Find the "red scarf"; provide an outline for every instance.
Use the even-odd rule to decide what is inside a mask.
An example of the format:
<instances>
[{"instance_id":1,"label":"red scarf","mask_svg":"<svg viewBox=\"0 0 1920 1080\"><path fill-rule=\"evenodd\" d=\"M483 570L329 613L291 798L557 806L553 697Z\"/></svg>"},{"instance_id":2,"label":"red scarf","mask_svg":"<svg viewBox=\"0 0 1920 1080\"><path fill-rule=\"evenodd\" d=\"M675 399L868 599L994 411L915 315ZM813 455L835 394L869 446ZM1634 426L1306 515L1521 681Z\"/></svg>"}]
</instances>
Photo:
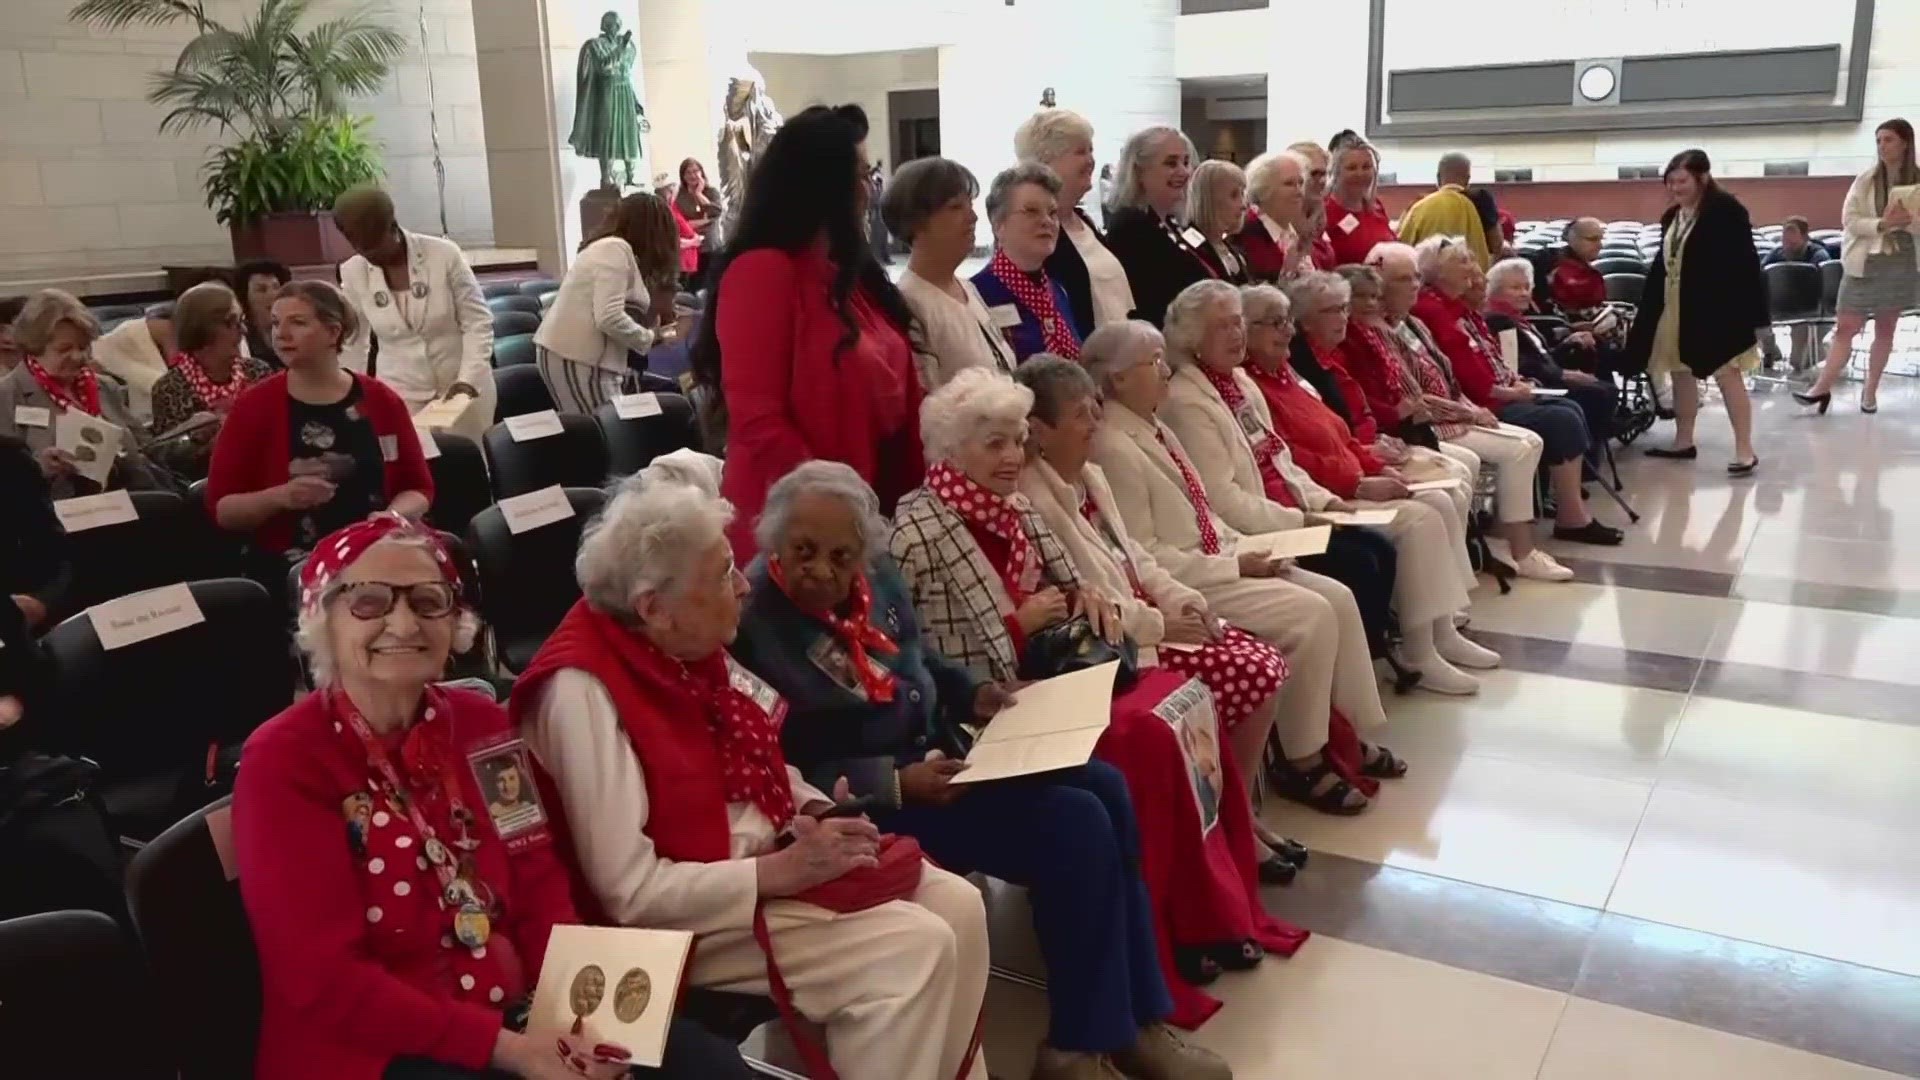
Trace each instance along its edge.
<instances>
[{"instance_id":1,"label":"red scarf","mask_svg":"<svg viewBox=\"0 0 1920 1080\"><path fill-rule=\"evenodd\" d=\"M1031 275L1017 267L1002 250L996 250L988 269L1013 295L1017 303L1036 316L1042 330L1044 350L1068 359L1078 359L1081 346L1056 305L1050 280L1043 270Z\"/></svg>"},{"instance_id":2,"label":"red scarf","mask_svg":"<svg viewBox=\"0 0 1920 1080\"><path fill-rule=\"evenodd\" d=\"M943 460L928 469L926 484L942 502L965 521L1006 542L1009 549L1006 565L998 570L1010 599L1016 606L1035 591L1038 581L1039 564L1035 550L1020 523L1020 512L1009 499L987 490Z\"/></svg>"},{"instance_id":3,"label":"red scarf","mask_svg":"<svg viewBox=\"0 0 1920 1080\"><path fill-rule=\"evenodd\" d=\"M871 591L864 574L856 573L851 583L848 599L848 615L843 618L830 609L820 610L800 609L807 615L823 622L848 651L852 666L871 701L879 703L892 702L895 694L896 677L893 672L868 654L869 649L882 656L897 655L898 647L884 632L870 623ZM793 601L779 557L771 557L768 561L769 577L789 599Z\"/></svg>"},{"instance_id":4,"label":"red scarf","mask_svg":"<svg viewBox=\"0 0 1920 1080\"><path fill-rule=\"evenodd\" d=\"M175 354L169 361L169 366L180 373L200 402L209 410L215 410L238 396L250 383L246 367L235 358L228 381L217 383L213 381L198 360L185 352Z\"/></svg>"},{"instance_id":5,"label":"red scarf","mask_svg":"<svg viewBox=\"0 0 1920 1080\"><path fill-rule=\"evenodd\" d=\"M1284 445L1277 432L1269 427L1258 443L1248 441L1265 489L1275 501L1290 508L1297 508L1300 503L1276 465L1276 458ZM1217 391L1238 423L1244 411L1252 408L1231 372L1219 373L1203 365L1195 365ZM1240 424L1244 434L1246 425Z\"/></svg>"},{"instance_id":6,"label":"red scarf","mask_svg":"<svg viewBox=\"0 0 1920 1080\"><path fill-rule=\"evenodd\" d=\"M678 663L685 681L708 702L706 719L712 731L721 768L723 789L727 803L747 803L760 809L778 831L785 828L795 814L791 786L779 740L785 705L770 688L732 661L721 649L700 661ZM765 707L753 696L757 693L772 698L772 707ZM639 637L640 648L658 648Z\"/></svg>"},{"instance_id":7,"label":"red scarf","mask_svg":"<svg viewBox=\"0 0 1920 1080\"><path fill-rule=\"evenodd\" d=\"M1188 499L1195 513L1202 553L1209 555L1221 554L1221 541L1213 523L1211 509L1204 489L1182 453L1174 448L1167 438L1165 429L1156 422L1155 437L1176 465L1186 488Z\"/></svg>"},{"instance_id":8,"label":"red scarf","mask_svg":"<svg viewBox=\"0 0 1920 1080\"><path fill-rule=\"evenodd\" d=\"M75 409L98 418L101 414L99 385L97 375L91 367L83 364L72 380L74 391L51 375L36 356L26 356L24 363L33 379L58 407L65 409Z\"/></svg>"}]
</instances>

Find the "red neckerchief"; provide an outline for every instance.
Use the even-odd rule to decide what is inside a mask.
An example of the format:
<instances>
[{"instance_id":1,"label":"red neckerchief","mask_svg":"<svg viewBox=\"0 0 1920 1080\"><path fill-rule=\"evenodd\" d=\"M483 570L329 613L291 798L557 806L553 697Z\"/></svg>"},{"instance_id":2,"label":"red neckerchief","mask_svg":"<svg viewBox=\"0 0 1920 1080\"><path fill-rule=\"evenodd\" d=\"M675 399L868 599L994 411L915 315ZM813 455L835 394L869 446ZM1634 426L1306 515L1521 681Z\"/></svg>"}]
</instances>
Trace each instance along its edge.
<instances>
[{"instance_id":1,"label":"red neckerchief","mask_svg":"<svg viewBox=\"0 0 1920 1080\"><path fill-rule=\"evenodd\" d=\"M1204 488L1181 451L1176 450L1166 437L1165 429L1155 421L1155 438L1174 462L1185 486L1189 502L1194 510L1202 553L1209 555L1221 554L1221 541L1213 523L1211 510Z\"/></svg>"},{"instance_id":2,"label":"red neckerchief","mask_svg":"<svg viewBox=\"0 0 1920 1080\"><path fill-rule=\"evenodd\" d=\"M1267 493L1280 493L1277 501L1290 508L1297 508L1298 501L1276 464L1276 458L1284 445L1277 432L1270 427L1257 444L1249 440L1249 445ZM1195 365L1216 390L1244 433L1244 425L1239 425L1239 419L1243 410L1252 408L1232 373L1219 373L1200 363Z\"/></svg>"},{"instance_id":3,"label":"red neckerchief","mask_svg":"<svg viewBox=\"0 0 1920 1080\"><path fill-rule=\"evenodd\" d=\"M1135 565L1116 532L1109 528L1089 490L1083 497L1079 510L1082 516L1103 538L1111 550L1115 559L1120 563L1136 598L1152 606L1152 600L1139 579Z\"/></svg>"},{"instance_id":4,"label":"red neckerchief","mask_svg":"<svg viewBox=\"0 0 1920 1080\"><path fill-rule=\"evenodd\" d=\"M1399 386L1403 398L1417 398L1424 392L1418 375L1406 360L1403 351L1395 347L1387 340L1389 335L1376 326L1356 321L1349 321L1349 336L1357 334L1383 365L1390 367L1394 374L1395 385Z\"/></svg>"},{"instance_id":5,"label":"red neckerchief","mask_svg":"<svg viewBox=\"0 0 1920 1080\"><path fill-rule=\"evenodd\" d=\"M68 409L75 409L98 418L101 414L100 394L97 375L90 366L82 365L72 381L77 394L51 375L36 356L26 356L24 363L33 379L57 406Z\"/></svg>"},{"instance_id":6,"label":"red neckerchief","mask_svg":"<svg viewBox=\"0 0 1920 1080\"><path fill-rule=\"evenodd\" d=\"M823 622L848 651L852 665L871 701L885 703L894 700L896 676L890 669L868 655L868 650L883 656L897 655L898 647L884 632L870 623L871 591L864 574L856 572L849 589L847 617L841 617L830 609L820 610L800 608L804 614ZM794 600L778 556L768 559L769 577L790 600Z\"/></svg>"},{"instance_id":7,"label":"red neckerchief","mask_svg":"<svg viewBox=\"0 0 1920 1080\"><path fill-rule=\"evenodd\" d=\"M737 669L723 650L717 650L706 659L693 662L672 661L682 670L684 681L708 702L706 719L713 734L721 768L724 796L728 803L746 803L761 809L777 831L785 828L794 816L792 789L780 743L781 709L764 707L741 684L766 686L742 668ZM643 638L637 638L640 648L659 648Z\"/></svg>"},{"instance_id":8,"label":"red neckerchief","mask_svg":"<svg viewBox=\"0 0 1920 1080\"><path fill-rule=\"evenodd\" d=\"M246 368L236 356L228 380L221 383L214 382L197 359L181 351L169 359L169 366L180 373L201 403L210 411L237 397L251 383Z\"/></svg>"},{"instance_id":9,"label":"red neckerchief","mask_svg":"<svg viewBox=\"0 0 1920 1080\"><path fill-rule=\"evenodd\" d=\"M1010 550L1005 567L999 571L1010 600L1016 606L1035 591L1038 583L1039 562L1035 550L1020 523L1020 512L1009 499L990 491L970 479L943 460L929 468L926 478L927 487L950 509L966 521L1007 542Z\"/></svg>"},{"instance_id":10,"label":"red neckerchief","mask_svg":"<svg viewBox=\"0 0 1920 1080\"><path fill-rule=\"evenodd\" d=\"M1056 304L1050 280L1043 270L1037 272L1037 277L1022 270L1001 250L996 250L987 270L1009 290L1018 303L1036 316L1042 330L1044 351L1070 359L1078 359L1080 346Z\"/></svg>"},{"instance_id":11,"label":"red neckerchief","mask_svg":"<svg viewBox=\"0 0 1920 1080\"><path fill-rule=\"evenodd\" d=\"M1462 327L1478 349L1486 358L1494 373L1496 385L1512 385L1519 376L1506 362L1496 336L1482 314L1463 304L1461 306L1465 313L1461 320ZM1516 326L1516 334L1520 333Z\"/></svg>"}]
</instances>

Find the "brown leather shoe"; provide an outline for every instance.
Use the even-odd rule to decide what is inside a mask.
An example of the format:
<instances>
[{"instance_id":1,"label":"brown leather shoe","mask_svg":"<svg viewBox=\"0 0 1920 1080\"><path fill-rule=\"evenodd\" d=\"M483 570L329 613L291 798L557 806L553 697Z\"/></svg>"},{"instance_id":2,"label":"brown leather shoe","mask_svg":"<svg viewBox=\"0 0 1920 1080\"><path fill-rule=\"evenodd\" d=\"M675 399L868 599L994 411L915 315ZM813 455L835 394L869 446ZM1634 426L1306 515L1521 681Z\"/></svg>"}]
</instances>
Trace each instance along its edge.
<instances>
[{"instance_id":1,"label":"brown leather shoe","mask_svg":"<svg viewBox=\"0 0 1920 1080\"><path fill-rule=\"evenodd\" d=\"M1186 1043L1180 1035L1163 1022L1141 1027L1135 1046L1113 1055L1113 1063L1128 1080L1232 1080L1232 1070L1223 1059L1211 1051Z\"/></svg>"},{"instance_id":2,"label":"brown leather shoe","mask_svg":"<svg viewBox=\"0 0 1920 1080\"><path fill-rule=\"evenodd\" d=\"M1126 1080L1126 1076L1116 1069L1107 1056L1093 1053L1060 1051L1043 1045L1037 1052L1031 1080Z\"/></svg>"}]
</instances>

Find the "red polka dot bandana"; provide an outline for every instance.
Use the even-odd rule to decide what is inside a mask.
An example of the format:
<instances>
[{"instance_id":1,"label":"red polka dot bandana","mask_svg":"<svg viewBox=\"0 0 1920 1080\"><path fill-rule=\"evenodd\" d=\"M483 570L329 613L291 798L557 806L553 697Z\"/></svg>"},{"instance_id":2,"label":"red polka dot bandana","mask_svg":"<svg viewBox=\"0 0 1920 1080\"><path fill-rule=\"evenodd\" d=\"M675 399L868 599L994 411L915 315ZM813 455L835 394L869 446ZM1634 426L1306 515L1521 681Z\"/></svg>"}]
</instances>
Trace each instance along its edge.
<instances>
[{"instance_id":1,"label":"red polka dot bandana","mask_svg":"<svg viewBox=\"0 0 1920 1080\"><path fill-rule=\"evenodd\" d=\"M727 803L746 803L761 809L777 830L784 829L794 816L792 789L779 739L786 706L777 691L719 650L705 660L683 665L687 679L708 703L707 716L720 762L724 794Z\"/></svg>"},{"instance_id":2,"label":"red polka dot bandana","mask_svg":"<svg viewBox=\"0 0 1920 1080\"><path fill-rule=\"evenodd\" d=\"M216 409L238 397L250 384L243 365L236 363L229 379L223 383L214 383L199 362L187 353L176 353L169 361L169 366L180 373L202 405L209 409Z\"/></svg>"},{"instance_id":3,"label":"red polka dot bandana","mask_svg":"<svg viewBox=\"0 0 1920 1080\"><path fill-rule=\"evenodd\" d=\"M1213 521L1211 508L1203 486L1192 469L1183 452L1175 449L1166 436L1166 429L1156 423L1155 437L1174 462L1180 474L1190 503L1196 516L1196 522L1202 553L1209 555L1221 554L1222 545Z\"/></svg>"},{"instance_id":4,"label":"red polka dot bandana","mask_svg":"<svg viewBox=\"0 0 1920 1080\"><path fill-rule=\"evenodd\" d=\"M423 538L444 578L457 592L460 585L458 572L438 534L398 514L382 512L331 533L316 545L301 571L301 605L303 612L316 607L335 578L374 545L398 534Z\"/></svg>"},{"instance_id":5,"label":"red polka dot bandana","mask_svg":"<svg viewBox=\"0 0 1920 1080\"><path fill-rule=\"evenodd\" d=\"M1018 509L1010 500L979 485L945 461L934 464L927 472L926 484L943 503L968 522L1007 542L1010 553L1000 574L1010 599L1016 606L1037 589L1039 575L1039 560L1020 523Z\"/></svg>"},{"instance_id":6,"label":"red polka dot bandana","mask_svg":"<svg viewBox=\"0 0 1920 1080\"><path fill-rule=\"evenodd\" d=\"M1003 251L997 249L987 269L1004 285L1022 307L1033 313L1041 326L1045 350L1068 359L1078 359L1080 344L1055 301L1051 282L1043 270L1032 276L1020 269Z\"/></svg>"}]
</instances>

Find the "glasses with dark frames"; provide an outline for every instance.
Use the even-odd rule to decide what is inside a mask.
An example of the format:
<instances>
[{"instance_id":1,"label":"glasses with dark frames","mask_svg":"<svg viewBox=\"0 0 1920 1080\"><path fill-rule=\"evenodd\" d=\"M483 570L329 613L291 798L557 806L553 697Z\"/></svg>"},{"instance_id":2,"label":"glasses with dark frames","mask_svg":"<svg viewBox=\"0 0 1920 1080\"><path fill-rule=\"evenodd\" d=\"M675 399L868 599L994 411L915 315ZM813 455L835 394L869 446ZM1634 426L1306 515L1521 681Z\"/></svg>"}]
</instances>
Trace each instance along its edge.
<instances>
[{"instance_id":1,"label":"glasses with dark frames","mask_svg":"<svg viewBox=\"0 0 1920 1080\"><path fill-rule=\"evenodd\" d=\"M403 598L415 616L422 619L439 619L451 614L457 600L457 590L445 581L425 582L405 585L383 582L367 581L341 584L331 590L333 596L345 596L347 612L359 620L370 621L387 617Z\"/></svg>"}]
</instances>

